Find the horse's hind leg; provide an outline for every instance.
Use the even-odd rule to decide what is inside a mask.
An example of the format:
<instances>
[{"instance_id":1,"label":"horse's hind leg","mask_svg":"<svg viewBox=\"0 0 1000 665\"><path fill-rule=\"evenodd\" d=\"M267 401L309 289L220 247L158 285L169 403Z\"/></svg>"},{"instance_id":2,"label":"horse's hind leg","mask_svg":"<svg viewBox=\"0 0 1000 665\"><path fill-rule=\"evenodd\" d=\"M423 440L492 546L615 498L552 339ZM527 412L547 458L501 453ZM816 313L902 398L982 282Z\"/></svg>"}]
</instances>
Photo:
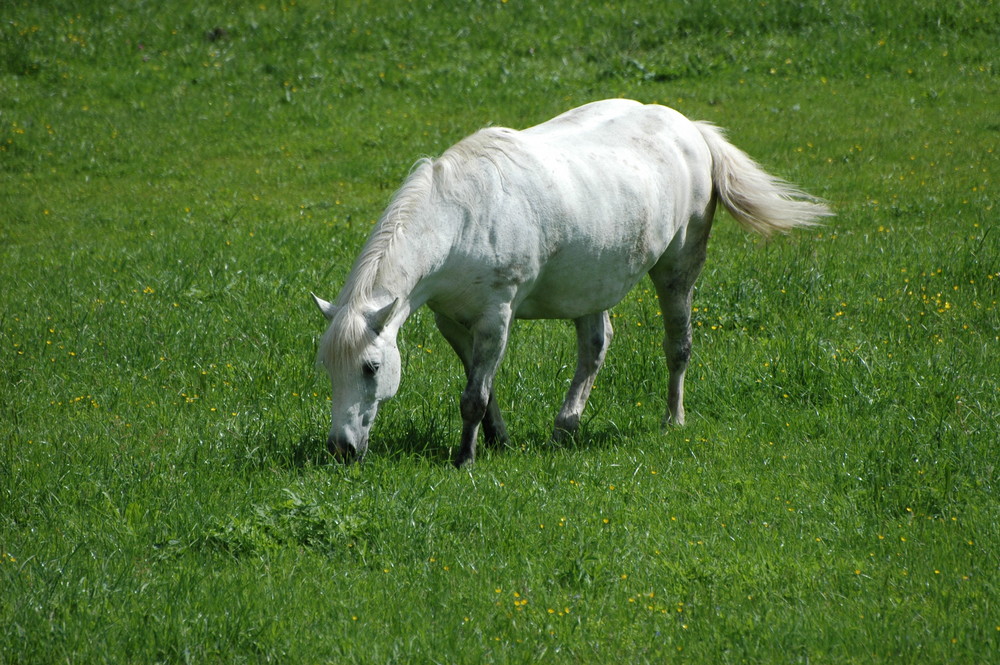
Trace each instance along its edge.
<instances>
[{"instance_id":1,"label":"horse's hind leg","mask_svg":"<svg viewBox=\"0 0 1000 665\"><path fill-rule=\"evenodd\" d=\"M612 328L607 311L578 318L574 321L577 333L578 353L578 363L573 380L562 407L556 419L553 439L559 441L567 435L574 435L579 425L581 415L604 359L612 338Z\"/></svg>"},{"instance_id":2,"label":"horse's hind leg","mask_svg":"<svg viewBox=\"0 0 1000 665\"><path fill-rule=\"evenodd\" d=\"M465 371L467 380L471 381L473 376L473 368L474 348L472 332L467 328L447 317L435 313L435 321L439 330L461 360ZM482 419L482 427L485 440L490 444L503 445L509 442L505 424L496 400L494 391L491 387L485 413Z\"/></svg>"},{"instance_id":3,"label":"horse's hind leg","mask_svg":"<svg viewBox=\"0 0 1000 665\"><path fill-rule=\"evenodd\" d=\"M657 292L663 319L664 331L663 347L669 374L668 385L666 424L683 425L685 421L684 404L684 380L691 353L692 336L691 319L691 305L694 284L704 263L707 231L704 240L689 250L685 248L686 255L672 260L663 259L649 273Z\"/></svg>"}]
</instances>

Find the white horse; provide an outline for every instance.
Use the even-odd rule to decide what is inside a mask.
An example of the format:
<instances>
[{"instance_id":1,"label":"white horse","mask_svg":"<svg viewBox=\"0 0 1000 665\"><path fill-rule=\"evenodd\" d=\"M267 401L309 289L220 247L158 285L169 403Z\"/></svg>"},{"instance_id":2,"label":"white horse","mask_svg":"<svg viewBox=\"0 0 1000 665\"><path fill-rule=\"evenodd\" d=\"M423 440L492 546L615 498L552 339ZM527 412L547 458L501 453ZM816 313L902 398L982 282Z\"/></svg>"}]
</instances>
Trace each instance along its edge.
<instances>
[{"instance_id":1,"label":"white horse","mask_svg":"<svg viewBox=\"0 0 1000 665\"><path fill-rule=\"evenodd\" d=\"M506 442L507 434L494 394L494 381L514 319L572 318L577 331L578 361L573 381L555 421L555 438L574 433L613 334L607 310L620 301L645 273L650 275L659 298L665 331L663 347L669 372L666 421L679 425L684 423L683 384L691 347L690 313L693 284L702 268L717 200L747 229L764 235L812 225L832 212L820 202L767 173L709 123L691 121L672 109L625 100L609 100L587 104L524 131L490 127L463 139L438 158L419 161L374 228L334 304L312 296L330 323L319 345L318 358L332 380L332 423L327 448L341 460L363 457L379 403L397 394L402 369L396 335L411 313L426 303L434 313L437 327L463 362L468 382L460 400L463 429L455 466L473 462L480 424L487 442Z\"/></svg>"}]
</instances>

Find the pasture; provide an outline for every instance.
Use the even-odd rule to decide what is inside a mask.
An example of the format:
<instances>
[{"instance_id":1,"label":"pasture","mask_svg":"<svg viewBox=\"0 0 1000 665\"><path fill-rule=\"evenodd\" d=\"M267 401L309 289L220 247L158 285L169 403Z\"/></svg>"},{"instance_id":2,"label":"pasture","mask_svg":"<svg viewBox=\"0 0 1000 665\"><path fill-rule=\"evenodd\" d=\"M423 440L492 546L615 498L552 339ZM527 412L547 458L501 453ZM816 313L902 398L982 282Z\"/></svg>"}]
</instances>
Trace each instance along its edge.
<instances>
[{"instance_id":1,"label":"pasture","mask_svg":"<svg viewBox=\"0 0 1000 665\"><path fill-rule=\"evenodd\" d=\"M863 1L615 3L476 1L458 9L429 2L297 1L116 3L11 0L0 12L0 663L111 662L521 663L666 662L987 663L1000 658L1000 392L1000 238L996 229L1000 90L1000 8L995 3ZM662 104L729 129L729 139L775 173L828 200L837 215L826 226L763 242L720 212L694 299L694 343L686 390L687 426L662 430L666 383L659 308L647 279L611 312L616 335L575 439L553 445L548 436L576 362L572 324L522 321L516 325L496 387L513 442L501 451L481 445L474 468L457 472L448 462L461 432L462 366L421 309L399 335L404 372L399 395L381 407L364 464L342 467L325 453L330 389L313 358L325 323L308 292L333 299L371 226L417 157L435 155L485 124L525 128L587 101L620 96Z\"/></svg>"}]
</instances>

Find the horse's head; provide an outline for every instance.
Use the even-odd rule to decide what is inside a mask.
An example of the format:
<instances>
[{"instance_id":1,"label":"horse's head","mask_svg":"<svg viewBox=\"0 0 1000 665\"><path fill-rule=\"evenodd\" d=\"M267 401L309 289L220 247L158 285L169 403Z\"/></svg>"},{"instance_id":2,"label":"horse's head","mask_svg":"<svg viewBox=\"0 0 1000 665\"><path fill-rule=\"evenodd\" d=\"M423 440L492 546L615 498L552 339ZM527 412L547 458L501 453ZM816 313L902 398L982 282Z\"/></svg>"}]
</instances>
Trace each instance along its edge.
<instances>
[{"instance_id":1,"label":"horse's head","mask_svg":"<svg viewBox=\"0 0 1000 665\"><path fill-rule=\"evenodd\" d=\"M336 306L314 296L317 304L330 323L320 343L318 359L330 376L332 387L332 422L327 444L330 452L343 462L361 459L367 451L369 432L380 403L396 394L400 383L401 361L396 342L398 325L389 325L398 309L400 301L395 301L381 308L368 311L359 311L347 306Z\"/></svg>"}]
</instances>

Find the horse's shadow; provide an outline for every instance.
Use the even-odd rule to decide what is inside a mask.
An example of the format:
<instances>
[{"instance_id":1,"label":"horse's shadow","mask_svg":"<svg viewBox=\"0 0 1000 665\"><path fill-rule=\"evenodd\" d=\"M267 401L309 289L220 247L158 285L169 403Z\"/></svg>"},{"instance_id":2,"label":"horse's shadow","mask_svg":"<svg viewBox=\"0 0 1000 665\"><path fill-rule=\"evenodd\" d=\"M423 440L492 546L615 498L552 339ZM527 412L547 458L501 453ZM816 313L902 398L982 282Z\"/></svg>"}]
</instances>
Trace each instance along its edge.
<instances>
[{"instance_id":1,"label":"horse's shadow","mask_svg":"<svg viewBox=\"0 0 1000 665\"><path fill-rule=\"evenodd\" d=\"M449 464L458 444L457 432L432 419L424 422L406 421L393 425L388 424L373 436L366 458L376 457L392 459L417 458L433 463ZM529 454L556 454L567 451L588 451L613 449L628 441L632 436L624 434L613 422L592 426L582 426L578 432L557 441L552 438L551 431L540 427L528 429L505 444L492 444L479 440L480 457L492 457L525 452ZM312 432L301 436L291 447L286 457L288 468L302 468L312 466L333 466L343 464L327 450L326 437L319 433Z\"/></svg>"},{"instance_id":2,"label":"horse's shadow","mask_svg":"<svg viewBox=\"0 0 1000 665\"><path fill-rule=\"evenodd\" d=\"M394 425L387 423L373 434L369 449L365 457L406 458L420 458L435 462L447 463L452 453L449 443L455 436L435 421L431 420L426 422L405 421ZM287 457L287 465L291 468L300 468L310 466L339 465L343 463L328 450L326 437L320 432L310 432L301 436L292 445Z\"/></svg>"},{"instance_id":3,"label":"horse's shadow","mask_svg":"<svg viewBox=\"0 0 1000 665\"><path fill-rule=\"evenodd\" d=\"M450 461L452 451L450 444L453 440L457 443L457 434L436 419L432 418L425 421L404 420L396 423L386 423L373 439L368 454L394 458L403 458L408 457L424 459L433 462L445 463Z\"/></svg>"}]
</instances>

